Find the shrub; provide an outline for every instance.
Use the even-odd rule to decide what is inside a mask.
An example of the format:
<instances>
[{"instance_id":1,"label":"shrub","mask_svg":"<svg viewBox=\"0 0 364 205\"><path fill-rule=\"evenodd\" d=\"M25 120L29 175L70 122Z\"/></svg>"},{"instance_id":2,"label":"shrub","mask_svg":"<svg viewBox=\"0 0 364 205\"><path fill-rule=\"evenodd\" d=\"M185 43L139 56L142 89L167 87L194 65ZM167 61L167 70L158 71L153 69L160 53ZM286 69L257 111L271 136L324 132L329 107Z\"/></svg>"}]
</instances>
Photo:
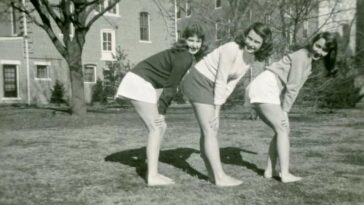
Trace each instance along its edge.
<instances>
[{"instance_id":1,"label":"shrub","mask_svg":"<svg viewBox=\"0 0 364 205\"><path fill-rule=\"evenodd\" d=\"M51 88L51 95L50 102L53 103L59 104L64 103L66 103L66 100L64 99L65 91L63 83L58 80L57 79L54 85L52 90Z\"/></svg>"},{"instance_id":2,"label":"shrub","mask_svg":"<svg viewBox=\"0 0 364 205\"><path fill-rule=\"evenodd\" d=\"M297 103L302 105L303 104L319 108L327 108L331 109L338 108L349 108L354 107L357 102L363 97L360 93L360 88L355 87L355 78L357 73L357 69L355 67L354 59L350 58L344 58L339 60L337 64L338 72L334 77L326 77L324 70L322 65L312 65L317 68L312 71L313 72L301 91L297 99Z\"/></svg>"},{"instance_id":3,"label":"shrub","mask_svg":"<svg viewBox=\"0 0 364 205\"><path fill-rule=\"evenodd\" d=\"M106 103L107 101L107 97L106 92L104 88L103 81L99 79L97 79L97 81L93 88L92 89L92 98L91 102L93 103L95 102Z\"/></svg>"}]
</instances>

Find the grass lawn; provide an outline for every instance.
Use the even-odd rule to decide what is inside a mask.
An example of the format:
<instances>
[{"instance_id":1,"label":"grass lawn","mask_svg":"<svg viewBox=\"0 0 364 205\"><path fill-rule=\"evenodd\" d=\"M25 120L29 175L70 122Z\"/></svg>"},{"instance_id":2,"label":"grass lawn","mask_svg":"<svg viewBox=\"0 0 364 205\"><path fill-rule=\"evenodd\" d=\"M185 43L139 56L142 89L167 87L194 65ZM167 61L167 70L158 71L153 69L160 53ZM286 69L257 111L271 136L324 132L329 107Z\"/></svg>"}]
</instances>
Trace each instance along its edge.
<instances>
[{"instance_id":1,"label":"grass lawn","mask_svg":"<svg viewBox=\"0 0 364 205\"><path fill-rule=\"evenodd\" d=\"M43 109L0 107L0 205L12 204L21 205L43 205L72 204L76 205L147 204L163 204L167 205L180 204L191 205L216 204L285 204L289 205L306 204L318 205L333 204L364 204L364 111L356 110L340 110L330 114L306 112L292 112L291 117L291 172L304 177L303 182L284 184L275 179L263 179L262 174L265 165L268 145L272 134L271 130L260 121L248 121L246 110L238 108L223 111L219 138L223 165L227 173L244 181L243 185L231 188L219 188L206 181L206 171L199 153L199 129L191 109L171 109L167 116L168 130L162 145L160 160L160 172L174 179L178 183L169 187L147 187L144 180L146 168L145 161L146 130L134 111L120 110L101 112L90 112L83 119Z\"/></svg>"}]
</instances>

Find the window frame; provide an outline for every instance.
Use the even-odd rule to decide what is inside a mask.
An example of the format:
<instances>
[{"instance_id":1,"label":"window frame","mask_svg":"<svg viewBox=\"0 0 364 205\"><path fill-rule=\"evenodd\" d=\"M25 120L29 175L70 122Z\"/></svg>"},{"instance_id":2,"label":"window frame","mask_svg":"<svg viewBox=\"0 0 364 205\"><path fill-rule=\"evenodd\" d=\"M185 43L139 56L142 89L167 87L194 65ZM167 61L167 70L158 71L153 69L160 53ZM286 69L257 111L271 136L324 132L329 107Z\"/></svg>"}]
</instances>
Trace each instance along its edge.
<instances>
[{"instance_id":1,"label":"window frame","mask_svg":"<svg viewBox=\"0 0 364 205\"><path fill-rule=\"evenodd\" d=\"M191 17L192 15L192 13L191 0L186 0L185 7L186 13L186 17Z\"/></svg>"},{"instance_id":2,"label":"window frame","mask_svg":"<svg viewBox=\"0 0 364 205\"><path fill-rule=\"evenodd\" d=\"M97 80L97 65L95 64L84 64L83 67L83 82L86 84L95 84ZM91 68L92 66L94 75L93 78L94 78L93 80L95 81L86 81L85 73L86 67Z\"/></svg>"},{"instance_id":3,"label":"window frame","mask_svg":"<svg viewBox=\"0 0 364 205\"><path fill-rule=\"evenodd\" d=\"M40 81L51 81L51 67L50 69L51 63L49 62L34 62L35 68L35 80ZM38 66L46 66L47 73L47 77L45 78L39 78L38 75Z\"/></svg>"},{"instance_id":4,"label":"window frame","mask_svg":"<svg viewBox=\"0 0 364 205\"><path fill-rule=\"evenodd\" d=\"M219 9L222 8L222 1L220 0L215 0L215 9ZM218 2L220 2L219 5L218 7Z\"/></svg>"},{"instance_id":5,"label":"window frame","mask_svg":"<svg viewBox=\"0 0 364 205\"><path fill-rule=\"evenodd\" d=\"M150 24L150 14L148 12L144 11L143 11L139 13L139 42L142 43L152 43L151 39ZM146 14L147 20L147 28L148 40L142 40L142 31L141 33L142 26L141 17L142 19L142 14Z\"/></svg>"},{"instance_id":6,"label":"window frame","mask_svg":"<svg viewBox=\"0 0 364 205\"><path fill-rule=\"evenodd\" d=\"M109 12L114 8L112 8L104 13L103 15L113 17L120 17L120 13L119 9L120 7L119 2L115 5L116 13ZM100 4L95 11L96 13L100 13L100 11L104 8L108 7L109 3L109 0L104 0L103 4ZM101 7L102 5L102 9Z\"/></svg>"},{"instance_id":7,"label":"window frame","mask_svg":"<svg viewBox=\"0 0 364 205\"><path fill-rule=\"evenodd\" d=\"M101 60L106 60L113 61L115 60L115 56L114 56L116 52L116 43L115 30L111 29L101 29L100 32L100 36L101 56ZM104 37L103 39L104 33L110 33L111 35L111 50L104 50Z\"/></svg>"},{"instance_id":8,"label":"window frame","mask_svg":"<svg viewBox=\"0 0 364 205\"><path fill-rule=\"evenodd\" d=\"M20 96L19 75L19 68L21 64L20 61L16 60L0 60L1 70L3 76L2 78L3 82L3 86L2 93L3 91L1 98L3 100L19 100L21 99ZM5 82L4 77L5 79L4 72L4 65L15 65L16 69L16 83L17 89L16 87L17 96L15 97L5 97L5 85L4 87Z\"/></svg>"},{"instance_id":9,"label":"window frame","mask_svg":"<svg viewBox=\"0 0 364 205\"><path fill-rule=\"evenodd\" d=\"M18 36L19 31L18 26L18 22L16 18L17 17L16 13L16 9L13 8L13 6L10 6L10 13L11 29L11 35L14 36Z\"/></svg>"}]
</instances>

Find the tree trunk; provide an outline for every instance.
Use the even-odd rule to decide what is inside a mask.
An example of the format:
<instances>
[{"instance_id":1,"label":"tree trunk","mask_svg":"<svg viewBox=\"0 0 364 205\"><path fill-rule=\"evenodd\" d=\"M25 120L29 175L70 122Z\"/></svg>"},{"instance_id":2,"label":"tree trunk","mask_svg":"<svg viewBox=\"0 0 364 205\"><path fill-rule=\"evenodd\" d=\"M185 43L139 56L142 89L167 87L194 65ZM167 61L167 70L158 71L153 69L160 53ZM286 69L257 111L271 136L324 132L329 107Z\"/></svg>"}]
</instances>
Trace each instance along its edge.
<instances>
[{"instance_id":1,"label":"tree trunk","mask_svg":"<svg viewBox=\"0 0 364 205\"><path fill-rule=\"evenodd\" d=\"M86 114L87 109L86 108L85 95L84 88L84 84L82 68L82 54L81 49L75 48L78 46L71 46L73 50L71 53L73 54L73 55L69 57L67 62L68 62L70 73L71 89L72 93L71 100L71 113L75 115L81 116Z\"/></svg>"},{"instance_id":2,"label":"tree trunk","mask_svg":"<svg viewBox=\"0 0 364 205\"><path fill-rule=\"evenodd\" d=\"M86 108L85 98L84 85L83 80L82 69L76 70L75 70L71 68L70 72L71 78L71 87L72 91L71 104L71 113L75 115L81 116L86 114L87 109Z\"/></svg>"}]
</instances>

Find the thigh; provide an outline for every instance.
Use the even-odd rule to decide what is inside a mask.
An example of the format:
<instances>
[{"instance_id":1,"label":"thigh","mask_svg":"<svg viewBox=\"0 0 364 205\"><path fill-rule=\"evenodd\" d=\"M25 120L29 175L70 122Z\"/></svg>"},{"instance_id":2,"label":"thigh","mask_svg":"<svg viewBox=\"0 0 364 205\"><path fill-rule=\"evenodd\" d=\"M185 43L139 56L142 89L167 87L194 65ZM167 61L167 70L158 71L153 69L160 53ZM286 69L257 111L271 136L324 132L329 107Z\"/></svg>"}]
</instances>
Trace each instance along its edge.
<instances>
[{"instance_id":1,"label":"thigh","mask_svg":"<svg viewBox=\"0 0 364 205\"><path fill-rule=\"evenodd\" d=\"M201 103L191 102L192 106L193 106L196 117L202 130L207 131L211 129L210 125L210 121L214 119L214 109L215 111L214 105Z\"/></svg>"},{"instance_id":2,"label":"thigh","mask_svg":"<svg viewBox=\"0 0 364 205\"><path fill-rule=\"evenodd\" d=\"M136 111L147 127L150 128L154 125L154 123L159 117L160 116L158 110L157 104L134 100L130 100Z\"/></svg>"},{"instance_id":3,"label":"thigh","mask_svg":"<svg viewBox=\"0 0 364 205\"><path fill-rule=\"evenodd\" d=\"M269 126L273 129L278 129L283 127L282 122L285 118L283 112L283 111L280 105L264 103L257 103L256 105L255 103L255 108L257 111L257 112L263 121Z\"/></svg>"}]
</instances>

